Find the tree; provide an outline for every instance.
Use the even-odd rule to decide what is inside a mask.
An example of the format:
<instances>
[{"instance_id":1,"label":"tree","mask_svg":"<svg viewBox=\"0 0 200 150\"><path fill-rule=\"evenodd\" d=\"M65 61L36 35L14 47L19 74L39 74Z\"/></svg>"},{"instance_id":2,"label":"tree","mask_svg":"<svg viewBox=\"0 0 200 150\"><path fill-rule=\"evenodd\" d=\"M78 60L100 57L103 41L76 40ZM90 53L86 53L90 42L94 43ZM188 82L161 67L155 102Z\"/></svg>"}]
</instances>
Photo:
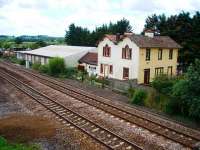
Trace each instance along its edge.
<instances>
[{"instance_id":1,"label":"tree","mask_svg":"<svg viewBox=\"0 0 200 150\"><path fill-rule=\"evenodd\" d=\"M66 43L71 45L82 46L90 46L89 39L88 41L90 33L88 29L87 28L83 28L78 26L75 26L75 24L71 24L69 27L69 29L70 30L66 31L65 40Z\"/></svg>"},{"instance_id":2,"label":"tree","mask_svg":"<svg viewBox=\"0 0 200 150\"><path fill-rule=\"evenodd\" d=\"M114 34L119 33L123 35L125 32L132 32L132 26L131 28L130 23L127 19L123 18L122 20L116 22L118 23L114 24L111 23L109 27L112 33Z\"/></svg>"},{"instance_id":3,"label":"tree","mask_svg":"<svg viewBox=\"0 0 200 150\"><path fill-rule=\"evenodd\" d=\"M124 32L131 32L132 30L132 28L129 21L127 19L123 18L123 19L118 21L115 23L110 22L110 24L104 24L101 26L96 28L94 31L90 32L87 28L83 28L78 26L75 26L75 24L71 24L66 32L65 38L65 42L70 45L88 46L94 46L96 45L98 40L99 40L106 34L115 34L117 33L124 34Z\"/></svg>"},{"instance_id":4,"label":"tree","mask_svg":"<svg viewBox=\"0 0 200 150\"><path fill-rule=\"evenodd\" d=\"M185 75L185 79L183 79L179 81L174 85L173 90L173 95L176 101L179 101L180 110L182 114L187 115L196 119L200 119L200 79L200 60L195 60L195 62L194 64L189 66L186 74Z\"/></svg>"},{"instance_id":5,"label":"tree","mask_svg":"<svg viewBox=\"0 0 200 150\"><path fill-rule=\"evenodd\" d=\"M43 47L47 46L47 43L41 40L37 41L36 43L39 47Z\"/></svg>"},{"instance_id":6,"label":"tree","mask_svg":"<svg viewBox=\"0 0 200 150\"><path fill-rule=\"evenodd\" d=\"M159 16L158 16L155 14L151 15L153 16L148 16L145 22L146 22L145 26L145 30L146 29L156 30L158 28L159 20Z\"/></svg>"},{"instance_id":7,"label":"tree","mask_svg":"<svg viewBox=\"0 0 200 150\"><path fill-rule=\"evenodd\" d=\"M18 44L22 44L22 42L23 42L21 37L16 37L15 39L15 43Z\"/></svg>"}]
</instances>

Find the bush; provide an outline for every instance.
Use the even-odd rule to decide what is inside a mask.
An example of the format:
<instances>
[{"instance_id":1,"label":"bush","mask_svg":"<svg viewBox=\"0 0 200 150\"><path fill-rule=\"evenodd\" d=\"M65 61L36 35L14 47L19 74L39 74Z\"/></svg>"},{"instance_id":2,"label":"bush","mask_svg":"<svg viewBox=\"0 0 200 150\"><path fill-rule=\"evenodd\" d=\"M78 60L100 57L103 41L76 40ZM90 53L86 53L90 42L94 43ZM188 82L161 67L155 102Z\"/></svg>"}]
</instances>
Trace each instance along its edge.
<instances>
[{"instance_id":1,"label":"bush","mask_svg":"<svg viewBox=\"0 0 200 150\"><path fill-rule=\"evenodd\" d=\"M45 74L49 73L49 66L47 65L41 65L39 68L39 72L43 73L47 73Z\"/></svg>"},{"instance_id":2,"label":"bush","mask_svg":"<svg viewBox=\"0 0 200 150\"><path fill-rule=\"evenodd\" d=\"M18 144L14 144L8 143L6 139L2 137L0 137L0 149L3 150L40 150L40 147L37 145L32 145Z\"/></svg>"},{"instance_id":3,"label":"bush","mask_svg":"<svg viewBox=\"0 0 200 150\"><path fill-rule=\"evenodd\" d=\"M64 77L73 79L76 75L77 75L78 71L76 68L70 67L68 68L66 68L64 72Z\"/></svg>"},{"instance_id":4,"label":"bush","mask_svg":"<svg viewBox=\"0 0 200 150\"><path fill-rule=\"evenodd\" d=\"M158 92L168 95L170 95L172 91L173 86L177 80L177 78L173 77L169 77L166 75L160 75L162 76L155 77L151 84Z\"/></svg>"},{"instance_id":5,"label":"bush","mask_svg":"<svg viewBox=\"0 0 200 150\"><path fill-rule=\"evenodd\" d=\"M86 78L87 77L87 73L84 69L84 71L78 71L77 74L78 79L79 79L83 82Z\"/></svg>"},{"instance_id":6,"label":"bush","mask_svg":"<svg viewBox=\"0 0 200 150\"><path fill-rule=\"evenodd\" d=\"M54 76L58 76L59 74L64 73L65 69L65 63L63 58L55 57L56 58L51 58L49 61L49 73Z\"/></svg>"},{"instance_id":7,"label":"bush","mask_svg":"<svg viewBox=\"0 0 200 150\"><path fill-rule=\"evenodd\" d=\"M41 65L40 63L36 63L32 64L32 69L36 70L40 70L39 69Z\"/></svg>"},{"instance_id":8,"label":"bush","mask_svg":"<svg viewBox=\"0 0 200 150\"><path fill-rule=\"evenodd\" d=\"M135 89L133 88L129 88L128 91L128 96L129 98L133 98L133 97L135 93Z\"/></svg>"},{"instance_id":9,"label":"bush","mask_svg":"<svg viewBox=\"0 0 200 150\"><path fill-rule=\"evenodd\" d=\"M21 65L25 65L26 63L26 61L24 60L19 60L19 64Z\"/></svg>"},{"instance_id":10,"label":"bush","mask_svg":"<svg viewBox=\"0 0 200 150\"><path fill-rule=\"evenodd\" d=\"M144 90L143 90L139 89L141 90L136 90L133 97L131 102L134 104L143 106L144 104L145 99L147 96L147 92Z\"/></svg>"},{"instance_id":11,"label":"bush","mask_svg":"<svg viewBox=\"0 0 200 150\"><path fill-rule=\"evenodd\" d=\"M104 78L95 78L95 82L100 83L102 88L106 87L105 86L105 85L109 85L110 83L110 81Z\"/></svg>"}]
</instances>

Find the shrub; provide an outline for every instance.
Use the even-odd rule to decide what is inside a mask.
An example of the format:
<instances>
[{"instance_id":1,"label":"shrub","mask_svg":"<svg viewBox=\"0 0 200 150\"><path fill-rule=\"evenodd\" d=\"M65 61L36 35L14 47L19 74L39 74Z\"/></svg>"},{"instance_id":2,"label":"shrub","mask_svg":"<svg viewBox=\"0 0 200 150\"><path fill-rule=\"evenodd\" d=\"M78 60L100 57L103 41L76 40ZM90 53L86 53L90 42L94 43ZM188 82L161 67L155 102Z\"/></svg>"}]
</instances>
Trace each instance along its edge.
<instances>
[{"instance_id":1,"label":"shrub","mask_svg":"<svg viewBox=\"0 0 200 150\"><path fill-rule=\"evenodd\" d=\"M6 138L0 137L0 149L3 150L40 150L40 147L37 145L32 144L34 145L17 144L14 144L6 141L8 140L4 139Z\"/></svg>"},{"instance_id":2,"label":"shrub","mask_svg":"<svg viewBox=\"0 0 200 150\"><path fill-rule=\"evenodd\" d=\"M144 90L139 89L141 90L136 90L133 97L131 102L134 104L140 105L143 106L144 105L144 101L147 96L147 92Z\"/></svg>"},{"instance_id":3,"label":"shrub","mask_svg":"<svg viewBox=\"0 0 200 150\"><path fill-rule=\"evenodd\" d=\"M39 72L44 73L49 73L49 66L47 65L41 65L39 68Z\"/></svg>"},{"instance_id":4,"label":"shrub","mask_svg":"<svg viewBox=\"0 0 200 150\"><path fill-rule=\"evenodd\" d=\"M174 77L169 77L166 75L163 75L155 77L151 84L155 89L161 93L169 95L171 94L173 86L175 83L177 79Z\"/></svg>"},{"instance_id":5,"label":"shrub","mask_svg":"<svg viewBox=\"0 0 200 150\"><path fill-rule=\"evenodd\" d=\"M50 74L54 76L58 76L59 74L64 73L65 69L65 64L64 59L59 57L54 57L56 58L51 58L49 61L49 70Z\"/></svg>"},{"instance_id":6,"label":"shrub","mask_svg":"<svg viewBox=\"0 0 200 150\"><path fill-rule=\"evenodd\" d=\"M39 69L41 65L40 63L36 63L32 64L32 69L36 70L40 70Z\"/></svg>"},{"instance_id":7,"label":"shrub","mask_svg":"<svg viewBox=\"0 0 200 150\"><path fill-rule=\"evenodd\" d=\"M103 89L105 86L105 85L109 85L110 84L109 80L108 80L104 78L95 78L95 82L101 83Z\"/></svg>"},{"instance_id":8,"label":"shrub","mask_svg":"<svg viewBox=\"0 0 200 150\"><path fill-rule=\"evenodd\" d=\"M69 78L74 78L77 74L78 70L76 68L70 67L68 68L66 68L64 72L64 77Z\"/></svg>"},{"instance_id":9,"label":"shrub","mask_svg":"<svg viewBox=\"0 0 200 150\"><path fill-rule=\"evenodd\" d=\"M87 73L84 69L84 71L78 71L77 74L78 79L79 79L83 82L86 78L87 77Z\"/></svg>"},{"instance_id":10,"label":"shrub","mask_svg":"<svg viewBox=\"0 0 200 150\"><path fill-rule=\"evenodd\" d=\"M133 98L135 91L135 89L133 88L129 88L128 91L128 96L131 100Z\"/></svg>"},{"instance_id":11,"label":"shrub","mask_svg":"<svg viewBox=\"0 0 200 150\"><path fill-rule=\"evenodd\" d=\"M24 60L19 60L19 64L21 65L25 65L26 63L26 61Z\"/></svg>"}]
</instances>

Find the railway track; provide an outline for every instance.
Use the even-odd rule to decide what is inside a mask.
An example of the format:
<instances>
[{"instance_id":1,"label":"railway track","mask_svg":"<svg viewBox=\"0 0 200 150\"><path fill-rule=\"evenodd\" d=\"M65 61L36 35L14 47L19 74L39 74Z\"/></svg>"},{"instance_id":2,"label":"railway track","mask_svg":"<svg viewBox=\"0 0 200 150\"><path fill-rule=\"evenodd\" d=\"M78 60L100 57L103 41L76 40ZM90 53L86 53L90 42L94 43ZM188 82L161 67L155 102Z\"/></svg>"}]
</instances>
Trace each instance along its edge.
<instances>
[{"instance_id":1,"label":"railway track","mask_svg":"<svg viewBox=\"0 0 200 150\"><path fill-rule=\"evenodd\" d=\"M13 76L9 73L9 74L4 71L0 71L0 77L4 79L17 88L29 96L57 116L61 122L67 126L72 126L78 129L86 134L104 146L109 149L114 149L135 150L142 150L142 148L135 143L129 141L123 138L109 130L105 128L100 126L94 122L77 113L61 104L57 102L50 98L46 95L33 88L27 84L19 80Z\"/></svg>"},{"instance_id":2,"label":"railway track","mask_svg":"<svg viewBox=\"0 0 200 150\"><path fill-rule=\"evenodd\" d=\"M50 87L77 99L83 102L102 110L103 111L124 120L124 121L135 124L148 130L152 132L162 136L187 147L192 148L200 141L200 136L197 135L199 134L192 134L186 132L188 131L182 131L175 129L163 124L162 122L157 122L155 121L151 118L144 117L141 113L136 113L134 114L116 106L110 104L102 100L102 98L73 87L65 84L63 82L48 78L44 76L36 74L33 73L28 71L22 70L23 72L28 74L33 77L37 78L40 82ZM15 68L18 69L20 68Z\"/></svg>"}]
</instances>

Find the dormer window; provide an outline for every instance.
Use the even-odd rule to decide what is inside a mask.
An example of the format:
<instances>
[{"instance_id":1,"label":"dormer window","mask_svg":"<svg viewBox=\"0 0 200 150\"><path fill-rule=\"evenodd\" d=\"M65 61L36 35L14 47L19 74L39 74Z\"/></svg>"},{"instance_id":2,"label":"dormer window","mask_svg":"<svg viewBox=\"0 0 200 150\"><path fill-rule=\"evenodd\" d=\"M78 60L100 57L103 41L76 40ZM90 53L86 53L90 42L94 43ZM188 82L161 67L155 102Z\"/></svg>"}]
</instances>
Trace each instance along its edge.
<instances>
[{"instance_id":1,"label":"dormer window","mask_svg":"<svg viewBox=\"0 0 200 150\"><path fill-rule=\"evenodd\" d=\"M103 49L103 56L106 57L110 57L111 55L111 47L110 47L106 44L105 48L104 46Z\"/></svg>"},{"instance_id":2,"label":"dormer window","mask_svg":"<svg viewBox=\"0 0 200 150\"><path fill-rule=\"evenodd\" d=\"M122 48L122 59L131 59L132 55L132 49L128 47L130 46L126 45L125 48Z\"/></svg>"}]
</instances>

